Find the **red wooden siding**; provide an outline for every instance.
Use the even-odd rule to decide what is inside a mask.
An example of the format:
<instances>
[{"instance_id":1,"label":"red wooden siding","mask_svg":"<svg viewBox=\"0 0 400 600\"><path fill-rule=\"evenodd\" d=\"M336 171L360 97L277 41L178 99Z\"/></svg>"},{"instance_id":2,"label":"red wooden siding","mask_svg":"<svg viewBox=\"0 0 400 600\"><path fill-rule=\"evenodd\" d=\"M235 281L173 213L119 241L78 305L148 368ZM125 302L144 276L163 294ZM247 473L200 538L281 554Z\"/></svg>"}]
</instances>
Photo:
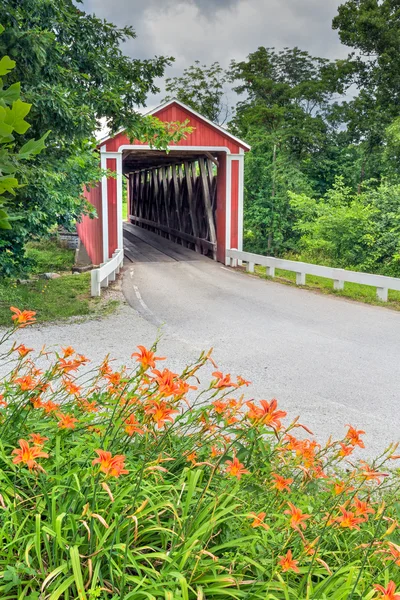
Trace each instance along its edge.
<instances>
[{"instance_id":1,"label":"red wooden siding","mask_svg":"<svg viewBox=\"0 0 400 600\"><path fill-rule=\"evenodd\" d=\"M225 134L212 125L205 122L177 104L173 103L152 114L162 121L167 122L176 121L183 122L188 120L190 126L194 127L194 131L175 145L178 146L205 146L212 147L225 146L233 153L239 153L240 145L229 137L229 134ZM106 141L106 147L107 151L117 151L121 145L126 145L131 143L123 132L111 139ZM132 142L135 145L143 145L144 143L136 140Z\"/></svg>"},{"instance_id":2,"label":"red wooden siding","mask_svg":"<svg viewBox=\"0 0 400 600\"><path fill-rule=\"evenodd\" d=\"M89 191L84 190L84 195L89 202L96 208L97 214L97 218L91 219L85 215L82 219L82 222L77 225L78 234L84 245L94 265L98 265L103 262L102 239L102 207L101 182L99 182L97 186Z\"/></svg>"}]
</instances>

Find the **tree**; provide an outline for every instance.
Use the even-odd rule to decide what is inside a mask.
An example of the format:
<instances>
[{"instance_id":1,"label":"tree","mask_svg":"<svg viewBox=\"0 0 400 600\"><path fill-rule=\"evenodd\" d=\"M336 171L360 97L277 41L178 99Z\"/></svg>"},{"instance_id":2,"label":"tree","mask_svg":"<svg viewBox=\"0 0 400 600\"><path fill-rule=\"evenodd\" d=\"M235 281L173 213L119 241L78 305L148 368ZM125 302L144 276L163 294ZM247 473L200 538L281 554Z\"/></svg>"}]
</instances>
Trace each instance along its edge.
<instances>
[{"instance_id":1,"label":"tree","mask_svg":"<svg viewBox=\"0 0 400 600\"><path fill-rule=\"evenodd\" d=\"M196 60L194 64L184 70L182 76L166 79L166 91L170 94L164 99L167 101L174 97L191 107L212 121L221 125L225 123L229 115L229 107L226 99L225 86L227 82L227 75L219 63L215 62L208 67L206 65L202 65Z\"/></svg>"},{"instance_id":2,"label":"tree","mask_svg":"<svg viewBox=\"0 0 400 600\"><path fill-rule=\"evenodd\" d=\"M171 138L178 139L186 130L173 125L170 130L152 117L144 118L136 109L145 103L147 94L158 91L153 79L161 76L172 59L163 57L142 61L125 56L120 47L123 42L136 37L131 27L118 28L82 11L70 0L0 0L2 22L6 29L0 40L0 55L7 54L11 60L17 57L17 65L10 75L11 84L23 80L23 99L31 105L32 133L39 138L50 129L46 150L20 174L25 185L16 191L14 210L19 219L15 222L11 231L2 233L0 238L3 255L10 257L7 265L0 266L0 273L7 276L25 270L24 245L29 236L46 234L51 227L60 222L69 225L90 209L82 195L83 185L90 185L100 177L95 135L101 121L105 119L112 132L125 127L132 137L150 140L157 147L163 147ZM21 145L27 141L22 134Z\"/></svg>"},{"instance_id":3,"label":"tree","mask_svg":"<svg viewBox=\"0 0 400 600\"><path fill-rule=\"evenodd\" d=\"M386 182L379 185L365 185L359 194L346 185L342 177L338 177L330 190L321 198L317 200L304 194L289 193L291 206L296 218L294 227L301 236L299 246L303 260L340 267L395 276L400 276L400 184L392 185Z\"/></svg>"},{"instance_id":4,"label":"tree","mask_svg":"<svg viewBox=\"0 0 400 600\"><path fill-rule=\"evenodd\" d=\"M31 110L31 105L20 100L20 85L19 81L5 89L3 83L3 77L8 75L15 67L15 61L11 60L9 56L3 56L0 61L0 229L11 229L10 217L7 211L7 205L16 194L19 186L16 176L18 171L22 169L21 161L27 160L41 152L44 147L44 143L47 133L38 140L30 139L16 153L15 148L15 135L22 135L31 127L25 118ZM0 34L4 33L4 29L0 24Z\"/></svg>"},{"instance_id":5,"label":"tree","mask_svg":"<svg viewBox=\"0 0 400 600\"><path fill-rule=\"evenodd\" d=\"M354 49L346 62L347 74L351 74L348 83L354 83L358 90L357 96L351 101L344 104L343 117L347 128L349 143L359 144L363 157L360 165L359 178L359 193L363 181L373 177L379 180L384 169L382 161L386 140L386 129L400 114L400 17L398 0L348 0L339 7L337 16L333 19L333 28L337 30L342 43Z\"/></svg>"},{"instance_id":6,"label":"tree","mask_svg":"<svg viewBox=\"0 0 400 600\"><path fill-rule=\"evenodd\" d=\"M293 213L289 203L288 190L312 193L312 175L310 165L314 164L315 157L319 157L328 143L330 127L327 117L334 93L339 90L336 65L325 59L313 57L297 48L277 51L273 48L260 47L243 62L232 62L230 77L237 84L234 90L245 98L238 103L234 117L230 125L234 132L243 137L253 145L251 154L246 158L246 203L249 228L245 238L250 249L271 253L279 253L294 249L297 236L293 229Z\"/></svg>"}]
</instances>

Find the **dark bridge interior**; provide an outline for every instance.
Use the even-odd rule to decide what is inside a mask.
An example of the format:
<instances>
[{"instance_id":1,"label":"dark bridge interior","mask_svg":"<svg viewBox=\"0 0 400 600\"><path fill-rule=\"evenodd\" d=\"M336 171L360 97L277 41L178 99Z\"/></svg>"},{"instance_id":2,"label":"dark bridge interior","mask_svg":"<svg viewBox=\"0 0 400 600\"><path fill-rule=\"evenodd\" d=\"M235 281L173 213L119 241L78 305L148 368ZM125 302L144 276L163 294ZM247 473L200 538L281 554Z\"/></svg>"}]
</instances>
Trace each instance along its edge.
<instances>
[{"instance_id":1,"label":"dark bridge interior","mask_svg":"<svg viewBox=\"0 0 400 600\"><path fill-rule=\"evenodd\" d=\"M216 259L217 247L216 217L218 156L207 152L202 153L182 150L166 152L145 149L141 150L134 149L123 154L123 172L128 180L128 217L131 223L142 229L147 230L189 249Z\"/></svg>"}]
</instances>

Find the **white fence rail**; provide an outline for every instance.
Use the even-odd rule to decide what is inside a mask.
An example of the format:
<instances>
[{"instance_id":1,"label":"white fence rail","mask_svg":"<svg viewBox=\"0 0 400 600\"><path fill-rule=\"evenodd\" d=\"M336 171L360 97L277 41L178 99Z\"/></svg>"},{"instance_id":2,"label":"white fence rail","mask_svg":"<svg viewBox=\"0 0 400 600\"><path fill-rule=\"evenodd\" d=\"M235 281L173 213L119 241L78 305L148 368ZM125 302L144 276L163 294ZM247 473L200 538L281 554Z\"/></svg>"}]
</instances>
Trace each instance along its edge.
<instances>
[{"instance_id":1,"label":"white fence rail","mask_svg":"<svg viewBox=\"0 0 400 600\"><path fill-rule=\"evenodd\" d=\"M400 279L386 276L364 273L300 262L260 255L239 251L235 249L226 250L226 255L232 266L237 266L239 260L247 263L247 271L254 272L255 265L265 266L267 271L267 276L274 277L276 268L291 271L296 273L296 285L306 285L306 275L313 275L322 277L332 279L334 283L334 289L340 290L344 288L345 282L361 284L376 287L377 291L377 298L383 302L387 302L389 289L400 291Z\"/></svg>"},{"instance_id":2,"label":"white fence rail","mask_svg":"<svg viewBox=\"0 0 400 600\"><path fill-rule=\"evenodd\" d=\"M124 258L124 254L122 249L117 249L109 260L101 265L100 267L91 271L91 296L101 296L101 287L108 287L109 282L115 280L116 276L119 272Z\"/></svg>"}]
</instances>

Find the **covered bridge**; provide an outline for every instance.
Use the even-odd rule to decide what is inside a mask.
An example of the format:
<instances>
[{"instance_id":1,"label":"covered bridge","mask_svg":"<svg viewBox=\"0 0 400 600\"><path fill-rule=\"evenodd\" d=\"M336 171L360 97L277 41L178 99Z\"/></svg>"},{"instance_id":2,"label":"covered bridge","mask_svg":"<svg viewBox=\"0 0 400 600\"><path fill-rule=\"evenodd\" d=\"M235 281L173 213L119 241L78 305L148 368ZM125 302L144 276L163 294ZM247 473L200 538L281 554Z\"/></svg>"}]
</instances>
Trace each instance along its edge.
<instances>
[{"instance_id":1,"label":"covered bridge","mask_svg":"<svg viewBox=\"0 0 400 600\"><path fill-rule=\"evenodd\" d=\"M102 168L116 172L116 177L103 177L99 185L84 194L95 207L99 218L93 219L85 217L78 226L78 233L94 265L104 264L123 248L123 221L122 210L124 177L127 182L128 221L135 226L152 232L222 262L226 263L226 249L235 248L242 250L243 222L243 193L244 153L250 149L248 145L195 111L177 100L172 100L147 113L165 122L188 121L193 130L186 138L169 146L168 152L155 150L140 141L130 142L124 131L103 139L99 143Z\"/></svg>"}]
</instances>

